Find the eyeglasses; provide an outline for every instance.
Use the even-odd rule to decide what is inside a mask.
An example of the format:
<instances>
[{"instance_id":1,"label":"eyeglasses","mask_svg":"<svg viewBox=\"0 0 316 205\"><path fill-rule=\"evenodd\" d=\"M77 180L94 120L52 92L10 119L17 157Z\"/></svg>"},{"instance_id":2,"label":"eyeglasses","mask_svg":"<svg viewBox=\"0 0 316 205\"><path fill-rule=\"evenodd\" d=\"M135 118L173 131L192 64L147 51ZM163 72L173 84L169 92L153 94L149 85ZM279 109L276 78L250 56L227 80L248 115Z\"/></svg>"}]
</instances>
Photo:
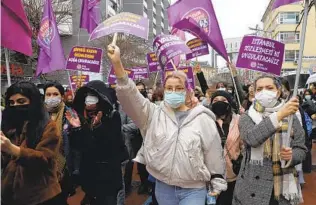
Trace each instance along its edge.
<instances>
[{"instance_id":1,"label":"eyeglasses","mask_svg":"<svg viewBox=\"0 0 316 205\"><path fill-rule=\"evenodd\" d=\"M183 87L178 87L174 88L172 87L169 87L165 88L165 91L170 92L182 92L186 89Z\"/></svg>"}]
</instances>

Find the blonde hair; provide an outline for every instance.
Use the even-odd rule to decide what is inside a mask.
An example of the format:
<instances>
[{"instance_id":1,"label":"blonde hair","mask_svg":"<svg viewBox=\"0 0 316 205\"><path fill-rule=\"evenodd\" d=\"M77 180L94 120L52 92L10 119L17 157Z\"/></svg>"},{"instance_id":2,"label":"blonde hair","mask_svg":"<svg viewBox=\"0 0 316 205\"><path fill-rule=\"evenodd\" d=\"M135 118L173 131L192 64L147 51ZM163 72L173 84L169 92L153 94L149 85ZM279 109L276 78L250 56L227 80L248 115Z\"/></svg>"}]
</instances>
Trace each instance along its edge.
<instances>
[{"instance_id":1,"label":"blonde hair","mask_svg":"<svg viewBox=\"0 0 316 205\"><path fill-rule=\"evenodd\" d=\"M169 78L175 78L179 79L186 89L186 90L190 90L189 83L188 85L187 75L182 71L176 70L178 71L174 71L169 75L167 75L164 82L164 87L166 83Z\"/></svg>"}]
</instances>

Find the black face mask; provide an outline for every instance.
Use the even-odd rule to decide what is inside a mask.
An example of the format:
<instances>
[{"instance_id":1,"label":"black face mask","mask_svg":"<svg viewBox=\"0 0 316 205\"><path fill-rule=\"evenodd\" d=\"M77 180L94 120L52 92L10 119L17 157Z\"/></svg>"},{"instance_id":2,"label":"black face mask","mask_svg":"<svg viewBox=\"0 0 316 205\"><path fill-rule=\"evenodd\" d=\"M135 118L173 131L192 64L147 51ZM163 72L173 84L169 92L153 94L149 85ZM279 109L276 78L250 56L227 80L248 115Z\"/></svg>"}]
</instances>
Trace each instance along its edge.
<instances>
[{"instance_id":1,"label":"black face mask","mask_svg":"<svg viewBox=\"0 0 316 205\"><path fill-rule=\"evenodd\" d=\"M66 101L65 103L67 107L72 107L73 103L72 101Z\"/></svg>"},{"instance_id":2,"label":"black face mask","mask_svg":"<svg viewBox=\"0 0 316 205\"><path fill-rule=\"evenodd\" d=\"M225 116L230 113L231 113L231 108L230 104L229 104L225 102L219 101L212 104L212 110L217 117L220 117L225 115Z\"/></svg>"},{"instance_id":3,"label":"black face mask","mask_svg":"<svg viewBox=\"0 0 316 205\"><path fill-rule=\"evenodd\" d=\"M147 91L145 90L141 90L140 93L146 98L148 98Z\"/></svg>"},{"instance_id":4,"label":"black face mask","mask_svg":"<svg viewBox=\"0 0 316 205\"><path fill-rule=\"evenodd\" d=\"M10 123L14 123L14 125L18 125L24 122L24 121L28 121L30 119L29 108L31 106L27 105L19 105L17 106L11 106L7 107L4 111L4 120L8 120Z\"/></svg>"}]
</instances>

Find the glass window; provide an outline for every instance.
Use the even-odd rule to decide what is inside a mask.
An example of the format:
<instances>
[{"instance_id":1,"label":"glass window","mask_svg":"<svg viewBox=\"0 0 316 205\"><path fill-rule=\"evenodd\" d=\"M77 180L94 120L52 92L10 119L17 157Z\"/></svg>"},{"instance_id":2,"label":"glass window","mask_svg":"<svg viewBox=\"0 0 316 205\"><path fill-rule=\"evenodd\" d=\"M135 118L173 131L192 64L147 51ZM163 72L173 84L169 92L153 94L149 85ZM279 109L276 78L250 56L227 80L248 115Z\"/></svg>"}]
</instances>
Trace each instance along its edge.
<instances>
[{"instance_id":1,"label":"glass window","mask_svg":"<svg viewBox=\"0 0 316 205\"><path fill-rule=\"evenodd\" d=\"M292 61L298 60L299 56L299 51L297 50L286 50L285 53L285 61L288 62L294 62Z\"/></svg>"},{"instance_id":2,"label":"glass window","mask_svg":"<svg viewBox=\"0 0 316 205\"><path fill-rule=\"evenodd\" d=\"M284 12L279 14L279 24L298 24L300 19L300 14L297 12Z\"/></svg>"},{"instance_id":3,"label":"glass window","mask_svg":"<svg viewBox=\"0 0 316 205\"><path fill-rule=\"evenodd\" d=\"M278 40L281 42L286 43L298 43L300 40L300 36L298 32L280 32L278 36Z\"/></svg>"}]
</instances>

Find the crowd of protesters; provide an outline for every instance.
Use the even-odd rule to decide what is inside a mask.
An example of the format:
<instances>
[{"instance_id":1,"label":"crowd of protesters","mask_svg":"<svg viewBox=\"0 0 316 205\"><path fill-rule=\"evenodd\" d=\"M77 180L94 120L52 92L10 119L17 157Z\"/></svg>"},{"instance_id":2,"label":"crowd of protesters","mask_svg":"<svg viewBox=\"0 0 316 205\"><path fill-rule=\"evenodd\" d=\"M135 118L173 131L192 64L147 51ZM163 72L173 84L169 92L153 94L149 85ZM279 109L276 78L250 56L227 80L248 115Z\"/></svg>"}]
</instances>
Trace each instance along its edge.
<instances>
[{"instance_id":1,"label":"crowd of protesters","mask_svg":"<svg viewBox=\"0 0 316 205\"><path fill-rule=\"evenodd\" d=\"M215 197L218 205L291 205L301 203L304 184L304 173L311 173L312 161L311 156L312 140L316 138L316 85L312 85L300 96L293 96L288 82L284 79L266 75L262 75L251 84L243 86L239 79L234 64L229 64L236 87L229 82L224 82L208 85L201 70L197 68L197 76L200 87L191 88L183 71L175 71L164 79L164 85L148 89L143 82L133 82L126 74L120 59L120 49L111 44L108 48L108 56L113 66L117 79L117 84L115 89L101 81L92 81L78 89L74 95L70 92L66 92L59 82L50 82L45 85L43 97L33 83L23 81L15 83L8 88L2 101L1 146L2 179L1 184L1 202L5 205L67 205L67 197L74 195L78 186L86 193L81 205L124 205L125 198L133 191L133 172L135 167L140 177L139 194L151 196L151 205L205 205L207 195ZM294 115L290 141L287 145L281 140L287 138L288 117Z\"/></svg>"}]
</instances>

